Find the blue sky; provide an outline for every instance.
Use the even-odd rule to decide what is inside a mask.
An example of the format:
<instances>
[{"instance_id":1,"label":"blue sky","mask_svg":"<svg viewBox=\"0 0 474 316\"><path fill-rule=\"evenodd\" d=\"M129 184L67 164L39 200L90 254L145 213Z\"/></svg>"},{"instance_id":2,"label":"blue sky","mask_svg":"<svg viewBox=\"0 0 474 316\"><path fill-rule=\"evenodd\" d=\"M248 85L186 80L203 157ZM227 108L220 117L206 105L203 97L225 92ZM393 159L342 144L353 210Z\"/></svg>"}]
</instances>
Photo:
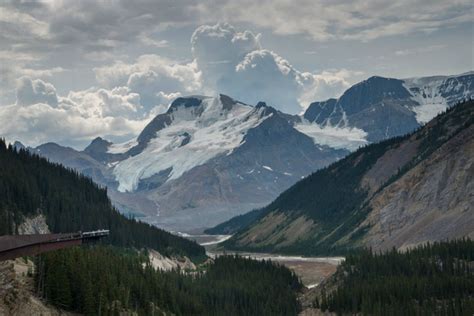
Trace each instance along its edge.
<instances>
[{"instance_id":1,"label":"blue sky","mask_svg":"<svg viewBox=\"0 0 474 316\"><path fill-rule=\"evenodd\" d=\"M49 140L81 148L96 136L105 136L113 140L122 140L136 135L151 118L164 110L172 99L180 95L225 93L250 105L262 100L286 112L300 113L310 102L338 96L350 85L374 75L399 78L468 72L473 69L473 7L471 1L379 1L344 1L340 0L290 1L275 0L269 1L132 1L3 1L0 5L0 135L10 140L18 139L33 146Z\"/></svg>"}]
</instances>

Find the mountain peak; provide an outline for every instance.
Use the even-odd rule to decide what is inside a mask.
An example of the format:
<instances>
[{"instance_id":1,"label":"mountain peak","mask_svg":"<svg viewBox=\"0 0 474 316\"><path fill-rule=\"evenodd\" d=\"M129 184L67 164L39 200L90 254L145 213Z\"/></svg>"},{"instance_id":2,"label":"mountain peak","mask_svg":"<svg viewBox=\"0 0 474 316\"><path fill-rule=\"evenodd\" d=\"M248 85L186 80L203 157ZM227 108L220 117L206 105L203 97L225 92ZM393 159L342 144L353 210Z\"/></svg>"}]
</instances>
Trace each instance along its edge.
<instances>
[{"instance_id":1,"label":"mountain peak","mask_svg":"<svg viewBox=\"0 0 474 316\"><path fill-rule=\"evenodd\" d=\"M93 152L101 151L102 152L106 152L108 147L109 147L112 143L106 140L101 137L96 137L96 138L92 140L92 142L83 150L88 153Z\"/></svg>"},{"instance_id":2,"label":"mountain peak","mask_svg":"<svg viewBox=\"0 0 474 316\"><path fill-rule=\"evenodd\" d=\"M259 115L259 117L264 117L273 114L277 113L277 110L271 106L267 105L265 102L261 101L257 103L257 104L255 107L256 111L258 111Z\"/></svg>"},{"instance_id":3,"label":"mountain peak","mask_svg":"<svg viewBox=\"0 0 474 316\"><path fill-rule=\"evenodd\" d=\"M222 108L225 110L230 110L232 109L234 104L239 103L239 102L232 98L228 96L223 94L219 94L220 101L222 104Z\"/></svg>"},{"instance_id":4,"label":"mountain peak","mask_svg":"<svg viewBox=\"0 0 474 316\"><path fill-rule=\"evenodd\" d=\"M172 102L167 112L167 113L171 113L177 109L181 107L187 108L196 107L200 106L202 102L205 97L201 96L192 96L188 97L179 97Z\"/></svg>"},{"instance_id":5,"label":"mountain peak","mask_svg":"<svg viewBox=\"0 0 474 316\"><path fill-rule=\"evenodd\" d=\"M256 106L257 110L258 109L262 107L267 107L267 106L266 102L260 101L259 101Z\"/></svg>"},{"instance_id":6,"label":"mountain peak","mask_svg":"<svg viewBox=\"0 0 474 316\"><path fill-rule=\"evenodd\" d=\"M26 149L26 146L19 141L15 141L13 144L13 149L14 147L17 151L21 149Z\"/></svg>"},{"instance_id":7,"label":"mountain peak","mask_svg":"<svg viewBox=\"0 0 474 316\"><path fill-rule=\"evenodd\" d=\"M112 144L112 142L110 142L100 137L96 137L84 150L84 152L88 154L95 159L99 161L106 161L108 156L107 153L108 149Z\"/></svg>"}]
</instances>

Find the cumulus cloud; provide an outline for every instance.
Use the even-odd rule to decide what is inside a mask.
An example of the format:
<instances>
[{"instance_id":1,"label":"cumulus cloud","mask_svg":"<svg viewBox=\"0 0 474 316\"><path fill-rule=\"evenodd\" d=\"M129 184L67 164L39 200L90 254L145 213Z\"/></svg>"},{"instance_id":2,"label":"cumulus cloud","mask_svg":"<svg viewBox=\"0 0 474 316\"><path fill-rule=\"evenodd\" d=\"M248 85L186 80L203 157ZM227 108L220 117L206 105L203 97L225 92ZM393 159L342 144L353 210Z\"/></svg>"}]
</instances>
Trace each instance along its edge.
<instances>
[{"instance_id":1,"label":"cumulus cloud","mask_svg":"<svg viewBox=\"0 0 474 316\"><path fill-rule=\"evenodd\" d=\"M104 86L110 88L121 86L127 86L131 91L140 95L142 105L146 111L169 102L169 95L189 94L199 92L202 87L200 78L201 74L198 70L195 62L187 63L181 63L156 55L142 55L137 59L135 63L129 64L120 61L108 66L99 67L94 69L97 81Z\"/></svg>"},{"instance_id":2,"label":"cumulus cloud","mask_svg":"<svg viewBox=\"0 0 474 316\"><path fill-rule=\"evenodd\" d=\"M40 68L34 68L28 65L30 63L35 63L41 58L34 54L18 53L8 50L0 50L0 97L5 98L11 94L15 98L16 91L16 87L18 83L18 79L22 77L26 77L42 79L52 78L51 77L64 71L64 69L60 67Z\"/></svg>"},{"instance_id":3,"label":"cumulus cloud","mask_svg":"<svg viewBox=\"0 0 474 316\"><path fill-rule=\"evenodd\" d=\"M219 23L214 25L202 25L195 30L191 38L191 48L198 67L203 72L203 79L205 86L211 89L219 90L219 82L223 77L234 74L236 65L240 63L247 54L261 48L259 40L260 35L254 35L251 31L237 32L231 24L223 23Z\"/></svg>"},{"instance_id":4,"label":"cumulus cloud","mask_svg":"<svg viewBox=\"0 0 474 316\"><path fill-rule=\"evenodd\" d=\"M322 99L328 96L334 97L338 95L349 86L343 72L339 72L316 74L297 70L285 59L274 52L262 48L259 39L261 35L255 35L250 31L239 32L228 23L212 25L207 25L197 28L191 39L192 51L198 67L202 74L204 85L214 91L227 94L248 103L254 104L262 100L285 112L294 113L300 112L304 106L315 100L310 98Z\"/></svg>"},{"instance_id":5,"label":"cumulus cloud","mask_svg":"<svg viewBox=\"0 0 474 316\"><path fill-rule=\"evenodd\" d=\"M22 105L29 105L39 103L45 103L55 108L58 104L58 100L55 87L51 84L43 81L39 79L33 80L27 77L23 77L18 80L17 95L17 104Z\"/></svg>"},{"instance_id":6,"label":"cumulus cloud","mask_svg":"<svg viewBox=\"0 0 474 316\"><path fill-rule=\"evenodd\" d=\"M106 117L110 116L132 118L140 118L137 114L142 107L140 104L140 95L136 93L131 93L128 87L117 87L111 90L101 89L89 89L84 91L70 92L66 98L62 98L61 103L62 108L76 110L82 117Z\"/></svg>"},{"instance_id":7,"label":"cumulus cloud","mask_svg":"<svg viewBox=\"0 0 474 316\"><path fill-rule=\"evenodd\" d=\"M257 50L247 54L241 62L236 65L234 73L220 79L218 86L218 90L229 91L230 95L235 95L244 98L244 101L250 102L254 104L260 100L265 101L283 111L293 113L300 111L300 106L297 99L301 90L305 88L305 83L300 80L301 74L290 65L290 63L273 52L266 50Z\"/></svg>"},{"instance_id":8,"label":"cumulus cloud","mask_svg":"<svg viewBox=\"0 0 474 316\"><path fill-rule=\"evenodd\" d=\"M350 86L349 78L356 75L362 75L363 73L359 71L351 71L344 69L339 70L327 70L317 74L303 73L302 76L306 82L306 87L297 99L304 109L311 103L315 101L325 100L331 98L337 97Z\"/></svg>"},{"instance_id":9,"label":"cumulus cloud","mask_svg":"<svg viewBox=\"0 0 474 316\"><path fill-rule=\"evenodd\" d=\"M17 100L15 104L0 106L0 135L11 140L19 140L31 145L38 145L45 142L52 141L82 147L89 143L91 139L97 136L104 136L117 140L123 140L139 133L152 116L137 115L141 108L139 95L130 91L128 87L118 87L111 90L93 88L82 91L71 92L65 97L57 96L55 87L51 84L41 80L24 77L19 80L17 91ZM154 114L163 109L154 109Z\"/></svg>"}]
</instances>

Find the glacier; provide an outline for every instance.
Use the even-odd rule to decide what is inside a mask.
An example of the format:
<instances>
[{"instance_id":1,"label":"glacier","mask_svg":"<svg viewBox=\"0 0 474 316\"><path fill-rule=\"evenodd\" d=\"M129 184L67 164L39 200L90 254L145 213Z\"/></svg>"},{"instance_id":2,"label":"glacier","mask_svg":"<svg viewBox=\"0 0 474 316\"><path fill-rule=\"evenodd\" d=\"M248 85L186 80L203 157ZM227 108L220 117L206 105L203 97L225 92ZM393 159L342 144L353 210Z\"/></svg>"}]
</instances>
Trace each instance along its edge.
<instances>
[{"instance_id":1,"label":"glacier","mask_svg":"<svg viewBox=\"0 0 474 316\"><path fill-rule=\"evenodd\" d=\"M185 172L205 163L218 155L231 153L233 149L239 146L248 130L258 125L272 114L265 116L260 115L262 110L237 102L230 110L226 110L219 98L205 97L201 103L202 111L197 117L192 108L180 107L172 112L172 123L159 131L142 152L135 156L130 157L118 163L114 168L113 173L119 183L118 192L131 192L136 189L140 180L145 179L165 170L171 169L167 180L179 178ZM188 143L184 144L185 138L189 139ZM116 148L129 147L125 145ZM115 153L119 151L114 148Z\"/></svg>"}]
</instances>

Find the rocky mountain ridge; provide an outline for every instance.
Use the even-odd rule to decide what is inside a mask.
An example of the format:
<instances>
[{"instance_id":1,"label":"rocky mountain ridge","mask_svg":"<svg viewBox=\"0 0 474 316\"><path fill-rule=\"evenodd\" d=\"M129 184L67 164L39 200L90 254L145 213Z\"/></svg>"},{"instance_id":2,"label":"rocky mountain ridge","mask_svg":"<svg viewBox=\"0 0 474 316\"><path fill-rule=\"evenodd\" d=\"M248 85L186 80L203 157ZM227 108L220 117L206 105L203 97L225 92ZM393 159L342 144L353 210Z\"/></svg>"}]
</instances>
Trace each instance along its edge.
<instances>
[{"instance_id":1,"label":"rocky mountain ridge","mask_svg":"<svg viewBox=\"0 0 474 316\"><path fill-rule=\"evenodd\" d=\"M366 132L368 142L374 142L406 134L426 123L439 113L460 101L468 99L474 95L474 72L471 71L460 75L452 76L437 76L417 78L397 79L374 76L351 87L338 99L331 99L321 102L315 102L310 105L304 114L306 120L322 125L358 128Z\"/></svg>"}]
</instances>

